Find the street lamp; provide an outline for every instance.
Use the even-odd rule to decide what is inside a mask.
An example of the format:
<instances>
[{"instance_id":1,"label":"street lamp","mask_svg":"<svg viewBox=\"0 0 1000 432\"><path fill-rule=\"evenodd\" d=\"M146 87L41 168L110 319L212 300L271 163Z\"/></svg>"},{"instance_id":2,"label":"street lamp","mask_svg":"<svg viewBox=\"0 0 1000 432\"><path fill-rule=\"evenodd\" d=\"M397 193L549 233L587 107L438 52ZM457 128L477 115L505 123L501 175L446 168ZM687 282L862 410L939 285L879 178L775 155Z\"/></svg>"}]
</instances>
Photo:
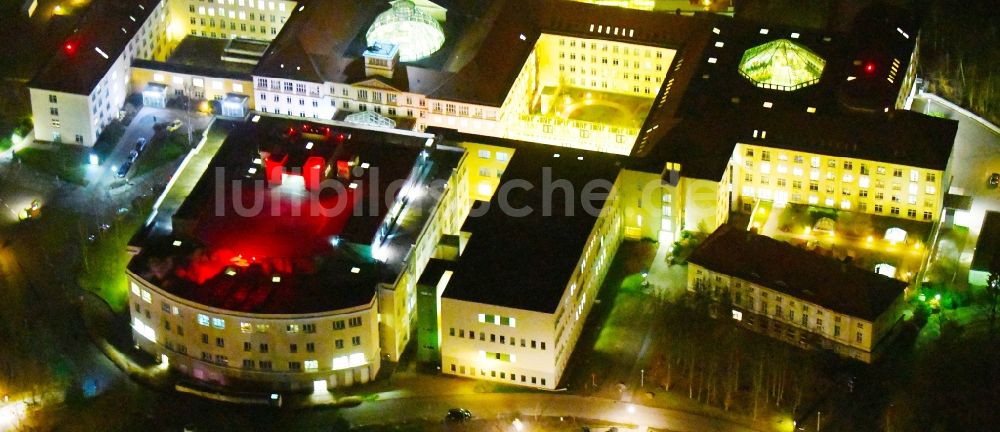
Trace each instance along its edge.
<instances>
[{"instance_id":1,"label":"street lamp","mask_svg":"<svg viewBox=\"0 0 1000 432\"><path fill-rule=\"evenodd\" d=\"M91 166L95 166L99 165L99 156L95 153L91 153L89 156L89 163Z\"/></svg>"},{"instance_id":2,"label":"street lamp","mask_svg":"<svg viewBox=\"0 0 1000 432\"><path fill-rule=\"evenodd\" d=\"M523 429L523 423L517 418L515 418L512 423L513 427L518 431L522 431Z\"/></svg>"},{"instance_id":3,"label":"street lamp","mask_svg":"<svg viewBox=\"0 0 1000 432\"><path fill-rule=\"evenodd\" d=\"M634 405L629 405L627 408L628 413L633 414L634 414L636 410Z\"/></svg>"}]
</instances>

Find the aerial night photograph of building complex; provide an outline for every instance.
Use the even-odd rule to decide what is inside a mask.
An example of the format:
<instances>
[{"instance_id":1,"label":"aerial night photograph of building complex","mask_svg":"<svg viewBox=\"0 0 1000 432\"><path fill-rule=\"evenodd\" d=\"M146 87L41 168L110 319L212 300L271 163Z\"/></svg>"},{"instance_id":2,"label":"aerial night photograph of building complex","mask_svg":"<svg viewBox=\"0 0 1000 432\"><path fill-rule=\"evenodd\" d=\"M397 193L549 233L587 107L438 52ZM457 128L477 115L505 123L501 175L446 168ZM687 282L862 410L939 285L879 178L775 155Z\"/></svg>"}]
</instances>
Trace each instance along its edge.
<instances>
[{"instance_id":1,"label":"aerial night photograph of building complex","mask_svg":"<svg viewBox=\"0 0 1000 432\"><path fill-rule=\"evenodd\" d=\"M901 432L1000 431L1000 45L1000 3L984 0L0 0L0 294L0 432L432 431Z\"/></svg>"}]
</instances>

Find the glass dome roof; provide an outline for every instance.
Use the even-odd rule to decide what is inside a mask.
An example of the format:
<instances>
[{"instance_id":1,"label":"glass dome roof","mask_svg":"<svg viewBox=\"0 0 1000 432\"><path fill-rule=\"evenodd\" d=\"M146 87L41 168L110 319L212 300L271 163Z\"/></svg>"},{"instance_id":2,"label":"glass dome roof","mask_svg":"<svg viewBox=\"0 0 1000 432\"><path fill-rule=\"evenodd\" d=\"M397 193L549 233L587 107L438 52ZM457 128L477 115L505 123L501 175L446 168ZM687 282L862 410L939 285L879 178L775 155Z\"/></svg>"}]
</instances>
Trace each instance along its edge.
<instances>
[{"instance_id":1,"label":"glass dome roof","mask_svg":"<svg viewBox=\"0 0 1000 432\"><path fill-rule=\"evenodd\" d=\"M406 62L416 61L427 57L436 52L443 45L445 38L443 31L439 23L429 15L421 10L410 0L398 0L393 2L391 8L377 17L367 31L366 37L369 47L377 42L386 42L395 44L399 47L400 61Z\"/></svg>"},{"instance_id":2,"label":"glass dome roof","mask_svg":"<svg viewBox=\"0 0 1000 432\"><path fill-rule=\"evenodd\" d=\"M825 60L808 49L788 39L778 39L751 48L745 51L739 66L740 73L759 87L780 90L789 91L811 85L818 81L825 66Z\"/></svg>"}]
</instances>

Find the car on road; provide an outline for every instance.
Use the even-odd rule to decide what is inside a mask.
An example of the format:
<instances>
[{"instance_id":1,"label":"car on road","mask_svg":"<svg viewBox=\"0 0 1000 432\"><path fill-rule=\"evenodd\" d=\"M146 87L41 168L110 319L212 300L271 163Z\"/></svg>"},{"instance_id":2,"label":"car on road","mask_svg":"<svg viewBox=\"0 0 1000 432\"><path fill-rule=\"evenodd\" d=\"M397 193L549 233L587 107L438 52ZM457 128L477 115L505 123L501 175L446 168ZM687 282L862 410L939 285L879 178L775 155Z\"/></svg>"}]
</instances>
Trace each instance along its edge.
<instances>
[{"instance_id":1,"label":"car on road","mask_svg":"<svg viewBox=\"0 0 1000 432\"><path fill-rule=\"evenodd\" d=\"M989 179L989 183L990 187L994 187L994 188L1000 185L1000 173L992 173L992 174Z\"/></svg>"},{"instance_id":2,"label":"car on road","mask_svg":"<svg viewBox=\"0 0 1000 432\"><path fill-rule=\"evenodd\" d=\"M20 212L18 216L19 220L25 220L37 218L40 214L40 204L37 199L33 200L29 206Z\"/></svg>"},{"instance_id":3,"label":"car on road","mask_svg":"<svg viewBox=\"0 0 1000 432\"><path fill-rule=\"evenodd\" d=\"M468 420L472 418L471 412L466 409L462 408L453 408L448 410L448 412L446 416L446 420L457 421L464 421Z\"/></svg>"},{"instance_id":4,"label":"car on road","mask_svg":"<svg viewBox=\"0 0 1000 432\"><path fill-rule=\"evenodd\" d=\"M168 132L172 132L175 131L180 128L183 124L181 120L175 120L168 124L166 128Z\"/></svg>"},{"instance_id":5,"label":"car on road","mask_svg":"<svg viewBox=\"0 0 1000 432\"><path fill-rule=\"evenodd\" d=\"M124 178L132 166L132 161L127 161L119 167L115 173L117 178Z\"/></svg>"},{"instance_id":6,"label":"car on road","mask_svg":"<svg viewBox=\"0 0 1000 432\"><path fill-rule=\"evenodd\" d=\"M128 158L129 161L133 162L137 159L139 155L139 151L135 150L131 150L133 151L130 151Z\"/></svg>"},{"instance_id":7,"label":"car on road","mask_svg":"<svg viewBox=\"0 0 1000 432\"><path fill-rule=\"evenodd\" d=\"M141 153L144 149L146 145L147 141L146 138L143 137L138 139L135 145L133 150L138 153Z\"/></svg>"}]
</instances>

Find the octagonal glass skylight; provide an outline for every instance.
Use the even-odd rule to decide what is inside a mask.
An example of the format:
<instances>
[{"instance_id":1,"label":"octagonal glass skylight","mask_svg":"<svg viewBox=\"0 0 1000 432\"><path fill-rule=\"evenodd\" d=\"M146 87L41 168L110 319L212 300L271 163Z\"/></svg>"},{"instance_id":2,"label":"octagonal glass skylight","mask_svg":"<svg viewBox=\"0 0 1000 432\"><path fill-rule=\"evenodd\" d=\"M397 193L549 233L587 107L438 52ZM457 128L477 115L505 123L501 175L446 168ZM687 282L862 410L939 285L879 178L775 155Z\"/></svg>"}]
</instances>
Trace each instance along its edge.
<instances>
[{"instance_id":1,"label":"octagonal glass skylight","mask_svg":"<svg viewBox=\"0 0 1000 432\"><path fill-rule=\"evenodd\" d=\"M788 39L778 39L752 48L745 51L739 66L740 73L758 87L788 91L794 90L814 84L818 81L825 66L825 60L808 49Z\"/></svg>"},{"instance_id":2,"label":"octagonal glass skylight","mask_svg":"<svg viewBox=\"0 0 1000 432\"><path fill-rule=\"evenodd\" d=\"M433 54L444 44L445 37L441 26L433 17L421 10L411 0L399 0L392 2L392 8L376 17L366 34L367 45L371 46L379 42L386 42L395 44L399 47L400 61L409 62L420 60Z\"/></svg>"}]
</instances>

